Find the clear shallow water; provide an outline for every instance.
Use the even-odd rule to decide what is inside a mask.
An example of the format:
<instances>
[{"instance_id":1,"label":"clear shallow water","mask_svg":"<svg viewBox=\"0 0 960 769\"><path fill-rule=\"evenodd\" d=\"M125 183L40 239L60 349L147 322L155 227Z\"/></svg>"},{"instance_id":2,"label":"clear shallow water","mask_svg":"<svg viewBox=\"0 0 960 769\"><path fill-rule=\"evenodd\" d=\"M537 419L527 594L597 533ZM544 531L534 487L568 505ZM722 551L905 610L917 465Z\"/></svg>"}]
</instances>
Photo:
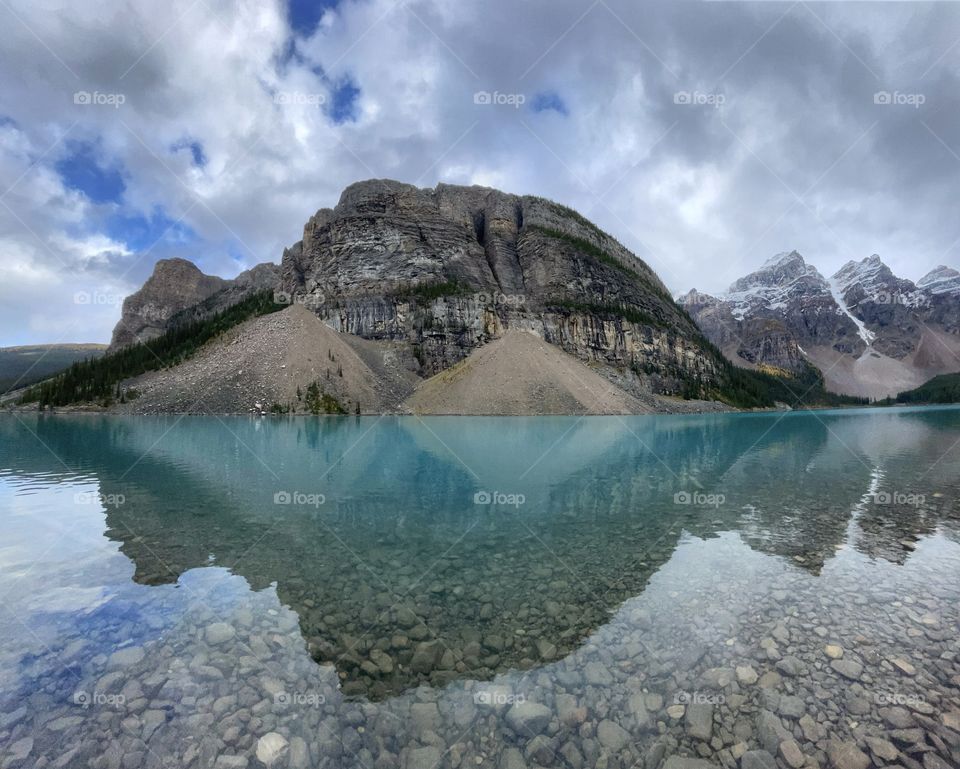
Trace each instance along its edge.
<instances>
[{"instance_id":1,"label":"clear shallow water","mask_svg":"<svg viewBox=\"0 0 960 769\"><path fill-rule=\"evenodd\" d=\"M833 739L877 764L957 765L960 668L958 661L960 409L900 410L640 418L360 418L301 420L5 416L0 426L0 766L262 766L397 767L658 765L662 756L690 755L735 768L742 753L795 739L803 761L829 765ZM276 738L279 756L255 755Z\"/></svg>"}]
</instances>

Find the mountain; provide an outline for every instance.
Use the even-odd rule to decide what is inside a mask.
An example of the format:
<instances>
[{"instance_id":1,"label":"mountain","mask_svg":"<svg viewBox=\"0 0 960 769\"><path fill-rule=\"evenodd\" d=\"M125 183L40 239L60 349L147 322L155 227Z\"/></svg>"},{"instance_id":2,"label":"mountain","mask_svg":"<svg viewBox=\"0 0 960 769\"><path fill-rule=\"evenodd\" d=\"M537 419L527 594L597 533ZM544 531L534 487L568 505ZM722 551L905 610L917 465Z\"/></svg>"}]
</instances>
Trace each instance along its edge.
<instances>
[{"instance_id":1,"label":"mountain","mask_svg":"<svg viewBox=\"0 0 960 769\"><path fill-rule=\"evenodd\" d=\"M348 186L335 209L321 209L306 224L302 240L284 252L281 267L281 290L293 300L307 304L335 329L367 338L401 340L416 347L427 376L451 366L507 328L524 328L581 359L622 367L673 369L681 376L715 377L715 365L700 347L698 331L687 314L677 307L655 272L623 246L574 211L541 198L511 195L487 188L439 185L434 189L421 189L394 181L376 180Z\"/></svg>"},{"instance_id":2,"label":"mountain","mask_svg":"<svg viewBox=\"0 0 960 769\"><path fill-rule=\"evenodd\" d=\"M273 288L277 279L277 266L268 262L242 273L232 280L206 275L190 261L180 258L158 260L151 276L139 290L124 300L120 320L113 332L110 351L155 338L182 320L181 313L186 313L192 317L209 314L229 306L256 291Z\"/></svg>"},{"instance_id":3,"label":"mountain","mask_svg":"<svg viewBox=\"0 0 960 769\"><path fill-rule=\"evenodd\" d=\"M848 319L837 313L830 285L815 268L807 264L799 253L794 251L778 254L765 262L758 270L733 283L725 295L717 297L692 292L680 300L710 339L737 365L774 367L796 372L806 365L803 347L827 345L849 350L857 349L856 329Z\"/></svg>"},{"instance_id":4,"label":"mountain","mask_svg":"<svg viewBox=\"0 0 960 769\"><path fill-rule=\"evenodd\" d=\"M142 413L204 411L215 413L261 411L284 413L412 411L426 413L626 413L845 402L825 393L821 379L777 316L747 318L764 306L804 304L809 288L824 281L794 253L764 265L769 277L755 276L738 287L743 304L733 321L749 329L751 344L740 351L762 372L737 370L706 337L649 266L577 212L543 198L512 195L488 188L445 185L423 189L391 180L371 180L346 187L335 207L320 209L306 222L301 239L283 252L280 265L262 264L230 281L206 275L185 259L162 260L142 289L126 299L109 354L101 361L79 365L28 393L24 400L47 407L89 404ZM822 332L834 344L836 323L853 323L834 316ZM719 303L724 325L733 314L727 303ZM769 285L792 286L788 291L768 291ZM764 365L778 355L782 365Z\"/></svg>"},{"instance_id":5,"label":"mountain","mask_svg":"<svg viewBox=\"0 0 960 769\"><path fill-rule=\"evenodd\" d=\"M51 344L0 348L0 394L5 393L14 388L25 387L59 372L78 361L101 356L107 347L99 344Z\"/></svg>"},{"instance_id":6,"label":"mountain","mask_svg":"<svg viewBox=\"0 0 960 769\"><path fill-rule=\"evenodd\" d=\"M827 280L795 251L776 255L756 271L732 284L725 294L715 297L693 291L679 299L711 341L718 345L729 360L739 365L778 368L797 372L807 361L818 367L831 391L880 399L917 386L936 375L960 369L960 273L942 266L916 283L897 277L876 253L860 261L850 261Z\"/></svg>"}]
</instances>

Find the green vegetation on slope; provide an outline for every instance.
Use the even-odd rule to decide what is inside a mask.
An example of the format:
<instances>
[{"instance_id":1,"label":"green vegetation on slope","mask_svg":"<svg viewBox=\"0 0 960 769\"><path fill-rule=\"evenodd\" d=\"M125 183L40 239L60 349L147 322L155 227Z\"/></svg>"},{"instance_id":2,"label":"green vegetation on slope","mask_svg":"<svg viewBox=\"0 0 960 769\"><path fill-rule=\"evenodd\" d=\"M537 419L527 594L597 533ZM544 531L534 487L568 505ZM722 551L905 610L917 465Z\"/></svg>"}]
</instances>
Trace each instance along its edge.
<instances>
[{"instance_id":1,"label":"green vegetation on slope","mask_svg":"<svg viewBox=\"0 0 960 769\"><path fill-rule=\"evenodd\" d=\"M469 286L456 280L450 280L442 282L421 283L399 289L392 294L395 298L406 301L415 300L428 303L440 298L448 296L460 296L473 292Z\"/></svg>"},{"instance_id":2,"label":"green vegetation on slope","mask_svg":"<svg viewBox=\"0 0 960 769\"><path fill-rule=\"evenodd\" d=\"M285 305L275 304L271 290L250 296L212 316L178 325L147 343L134 345L106 355L100 358L76 363L61 373L29 389L21 399L22 403L38 403L39 408L89 402L110 403L114 397L120 397L119 383L126 379L151 371L170 367L178 364L195 354L206 342L248 319L283 309Z\"/></svg>"},{"instance_id":3,"label":"green vegetation on slope","mask_svg":"<svg viewBox=\"0 0 960 769\"><path fill-rule=\"evenodd\" d=\"M765 372L746 369L730 364L725 370L722 384L715 391L715 398L731 405L742 408L762 408L785 404L793 408L820 406L868 405L869 399L833 393L826 390L821 372L809 364L803 373L792 376L780 376Z\"/></svg>"},{"instance_id":4,"label":"green vegetation on slope","mask_svg":"<svg viewBox=\"0 0 960 769\"><path fill-rule=\"evenodd\" d=\"M612 267L628 275L641 284L645 290L655 295L669 305L675 306L673 299L663 288L653 283L645 276L632 267L611 256L605 251L589 241L568 234L554 229L537 225L527 225L524 231L538 233L549 238L563 242L570 246L580 253L590 257L601 263Z\"/></svg>"},{"instance_id":5,"label":"green vegetation on slope","mask_svg":"<svg viewBox=\"0 0 960 769\"><path fill-rule=\"evenodd\" d=\"M327 414L335 414L342 415L348 413L335 397L325 392L318 382L313 382L307 388L304 401L307 409L314 415Z\"/></svg>"},{"instance_id":6,"label":"green vegetation on slope","mask_svg":"<svg viewBox=\"0 0 960 769\"><path fill-rule=\"evenodd\" d=\"M928 403L935 404L956 403L960 402L960 373L950 373L936 376L914 389L899 393L894 401L889 399L881 402L885 405L889 405L894 402L899 403Z\"/></svg>"},{"instance_id":7,"label":"green vegetation on slope","mask_svg":"<svg viewBox=\"0 0 960 769\"><path fill-rule=\"evenodd\" d=\"M559 308L574 312L605 317L617 317L636 324L666 328L662 321L635 307L623 304L603 303L593 303L577 302L564 299L553 299L547 301L547 306Z\"/></svg>"},{"instance_id":8,"label":"green vegetation on slope","mask_svg":"<svg viewBox=\"0 0 960 769\"><path fill-rule=\"evenodd\" d=\"M706 338L701 336L700 343L716 363L720 374L720 384L707 389L707 396L739 408L770 408L782 403L792 408L823 406L868 405L870 399L833 393L826 390L822 373L812 365L806 362L804 372L791 375L781 375L738 367L732 363Z\"/></svg>"}]
</instances>

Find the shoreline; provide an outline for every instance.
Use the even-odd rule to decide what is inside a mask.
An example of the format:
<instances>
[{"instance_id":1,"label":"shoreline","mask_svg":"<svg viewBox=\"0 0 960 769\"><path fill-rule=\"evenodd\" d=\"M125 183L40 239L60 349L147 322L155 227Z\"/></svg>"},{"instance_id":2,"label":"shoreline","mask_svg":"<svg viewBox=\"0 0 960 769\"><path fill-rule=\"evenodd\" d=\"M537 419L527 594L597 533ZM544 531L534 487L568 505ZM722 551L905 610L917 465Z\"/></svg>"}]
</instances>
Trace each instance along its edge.
<instances>
[{"instance_id":1,"label":"shoreline","mask_svg":"<svg viewBox=\"0 0 960 769\"><path fill-rule=\"evenodd\" d=\"M721 409L713 409L635 413L579 413L573 412L542 414L538 413L518 414L486 413L422 413L398 411L366 412L360 414L260 413L247 412L175 411L147 411L140 413L123 412L101 407L51 408L43 411L29 407L14 408L8 407L0 408L0 414L39 414L55 416L81 416L150 417L164 416L248 417L262 419L327 419L403 417L424 418L498 418L503 419L629 417L633 418L652 417L671 417L714 415L791 414L835 411L840 412L902 409L928 410L960 408L960 403L911 403L907 404L859 405L818 405L801 408L770 408L742 409L726 406Z\"/></svg>"}]
</instances>

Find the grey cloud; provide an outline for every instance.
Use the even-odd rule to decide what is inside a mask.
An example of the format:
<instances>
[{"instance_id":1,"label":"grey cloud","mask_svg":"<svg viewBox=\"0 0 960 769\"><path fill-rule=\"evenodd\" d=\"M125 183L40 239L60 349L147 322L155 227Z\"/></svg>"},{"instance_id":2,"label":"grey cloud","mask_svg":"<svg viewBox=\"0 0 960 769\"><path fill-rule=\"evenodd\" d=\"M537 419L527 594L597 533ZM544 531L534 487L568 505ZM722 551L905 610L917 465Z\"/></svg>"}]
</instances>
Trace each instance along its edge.
<instances>
[{"instance_id":1,"label":"grey cloud","mask_svg":"<svg viewBox=\"0 0 960 769\"><path fill-rule=\"evenodd\" d=\"M137 281L160 255L182 255L226 273L268 258L276 260L315 209L334 204L344 185L374 175L431 185L439 181L492 184L512 191L545 195L580 209L651 263L674 290L719 290L775 252L796 248L828 274L848 260L878 252L900 273L915 279L939 262L960 266L955 200L960 158L957 49L948 54L960 17L954 3L766 3L610 2L593 6L571 0L472 4L417 0L406 7L391 0L344 1L311 38L297 43L303 59L275 66L290 40L279 3L218 0L210 11L181 0L158 7L143 0L130 0L123 13L75 2L53 15L20 2L16 10L67 66L12 21L0 58L4 76L0 82L0 113L15 119L32 145L20 164L1 167L3 189L43 151L51 124L96 139L128 170L128 204L144 212L159 204L203 238L189 253L164 244L148 254L109 258L111 269ZM323 111L276 105L269 90L312 90L347 74L361 89L357 122L333 127ZM43 238L90 212L71 197L24 182L17 213L50 198L67 200L31 222ZM49 252L0 208L0 232L40 267L56 269ZM82 110L69 103L75 89L122 90L129 98L121 110ZM187 133L202 142L210 164L201 172L165 150ZM521 108L473 104L476 90L524 94L529 102ZM531 112L529 101L544 89L561 94L570 115ZM925 95L921 109L874 104L874 93L885 90ZM678 91L723 95L723 106L676 104ZM81 340L103 332L79 312L71 313ZM0 344L15 337L6 314ZM229 253L239 242L245 264L237 265Z\"/></svg>"}]
</instances>

